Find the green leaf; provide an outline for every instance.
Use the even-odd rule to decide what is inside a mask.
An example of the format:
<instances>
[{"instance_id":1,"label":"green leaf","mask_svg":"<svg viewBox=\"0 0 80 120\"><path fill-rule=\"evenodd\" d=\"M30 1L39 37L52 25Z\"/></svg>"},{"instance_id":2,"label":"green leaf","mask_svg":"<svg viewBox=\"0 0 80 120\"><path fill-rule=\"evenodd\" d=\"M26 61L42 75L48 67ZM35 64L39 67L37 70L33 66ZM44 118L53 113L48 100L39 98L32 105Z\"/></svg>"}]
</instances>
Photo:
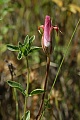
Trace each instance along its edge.
<instances>
[{"instance_id":1,"label":"green leaf","mask_svg":"<svg viewBox=\"0 0 80 120\"><path fill-rule=\"evenodd\" d=\"M27 111L26 116L26 120L30 120L30 111Z\"/></svg>"},{"instance_id":2,"label":"green leaf","mask_svg":"<svg viewBox=\"0 0 80 120\"><path fill-rule=\"evenodd\" d=\"M10 86L14 88L17 88L25 97L25 94L26 96L25 91L21 84L17 82L8 80L7 82L9 85Z\"/></svg>"},{"instance_id":3,"label":"green leaf","mask_svg":"<svg viewBox=\"0 0 80 120\"><path fill-rule=\"evenodd\" d=\"M18 45L18 47L21 48L22 46L22 44L19 40Z\"/></svg>"},{"instance_id":4,"label":"green leaf","mask_svg":"<svg viewBox=\"0 0 80 120\"><path fill-rule=\"evenodd\" d=\"M7 44L7 48L12 51L19 51L19 48L16 46L9 44Z\"/></svg>"},{"instance_id":5,"label":"green leaf","mask_svg":"<svg viewBox=\"0 0 80 120\"><path fill-rule=\"evenodd\" d=\"M29 41L29 45L30 47L35 38L35 35L34 35L30 37Z\"/></svg>"},{"instance_id":6,"label":"green leaf","mask_svg":"<svg viewBox=\"0 0 80 120\"><path fill-rule=\"evenodd\" d=\"M28 110L25 115L26 115L26 119L25 120L30 120L30 111ZM24 120L24 117L23 115L21 120Z\"/></svg>"},{"instance_id":7,"label":"green leaf","mask_svg":"<svg viewBox=\"0 0 80 120\"><path fill-rule=\"evenodd\" d=\"M38 94L44 93L44 90L42 89L36 89L32 91L29 95L30 96Z\"/></svg>"},{"instance_id":8,"label":"green leaf","mask_svg":"<svg viewBox=\"0 0 80 120\"><path fill-rule=\"evenodd\" d=\"M36 50L38 50L42 47L32 46L29 52L30 53Z\"/></svg>"},{"instance_id":9,"label":"green leaf","mask_svg":"<svg viewBox=\"0 0 80 120\"><path fill-rule=\"evenodd\" d=\"M23 52L24 56L28 56L29 53L27 49L25 49L24 54Z\"/></svg>"},{"instance_id":10,"label":"green leaf","mask_svg":"<svg viewBox=\"0 0 80 120\"><path fill-rule=\"evenodd\" d=\"M17 58L19 60L21 60L23 55L22 51L19 51Z\"/></svg>"},{"instance_id":11,"label":"green leaf","mask_svg":"<svg viewBox=\"0 0 80 120\"><path fill-rule=\"evenodd\" d=\"M27 35L24 40L24 45L28 44L29 42L29 36Z\"/></svg>"}]
</instances>

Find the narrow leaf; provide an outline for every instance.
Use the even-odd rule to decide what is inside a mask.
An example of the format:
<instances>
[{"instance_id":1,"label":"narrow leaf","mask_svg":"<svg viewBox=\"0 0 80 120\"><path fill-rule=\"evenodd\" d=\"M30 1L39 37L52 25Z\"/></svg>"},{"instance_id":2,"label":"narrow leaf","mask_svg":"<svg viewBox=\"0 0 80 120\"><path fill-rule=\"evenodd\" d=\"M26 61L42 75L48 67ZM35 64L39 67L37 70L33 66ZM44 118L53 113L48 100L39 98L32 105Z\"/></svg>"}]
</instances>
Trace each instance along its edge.
<instances>
[{"instance_id":1,"label":"narrow leaf","mask_svg":"<svg viewBox=\"0 0 80 120\"><path fill-rule=\"evenodd\" d=\"M19 49L17 46L13 45L7 44L7 48L12 51L18 51Z\"/></svg>"},{"instance_id":2,"label":"narrow leaf","mask_svg":"<svg viewBox=\"0 0 80 120\"><path fill-rule=\"evenodd\" d=\"M26 120L30 120L30 111L27 111L26 116Z\"/></svg>"},{"instance_id":3,"label":"narrow leaf","mask_svg":"<svg viewBox=\"0 0 80 120\"><path fill-rule=\"evenodd\" d=\"M24 40L24 45L28 44L29 42L29 36L27 35Z\"/></svg>"},{"instance_id":4,"label":"narrow leaf","mask_svg":"<svg viewBox=\"0 0 80 120\"><path fill-rule=\"evenodd\" d=\"M29 95L30 96L38 94L44 93L44 90L42 89L36 89L32 91Z\"/></svg>"},{"instance_id":5,"label":"narrow leaf","mask_svg":"<svg viewBox=\"0 0 80 120\"><path fill-rule=\"evenodd\" d=\"M25 94L26 96L25 91L21 84L17 82L8 80L7 82L9 85L10 86L14 88L17 88L25 97Z\"/></svg>"},{"instance_id":6,"label":"narrow leaf","mask_svg":"<svg viewBox=\"0 0 80 120\"><path fill-rule=\"evenodd\" d=\"M21 60L23 55L21 51L19 51L17 58L19 60Z\"/></svg>"},{"instance_id":7,"label":"narrow leaf","mask_svg":"<svg viewBox=\"0 0 80 120\"><path fill-rule=\"evenodd\" d=\"M34 35L30 37L29 41L29 45L31 45L35 38L35 35Z\"/></svg>"},{"instance_id":8,"label":"narrow leaf","mask_svg":"<svg viewBox=\"0 0 80 120\"><path fill-rule=\"evenodd\" d=\"M23 54L25 55L23 56L27 56L29 53L27 49L26 49Z\"/></svg>"},{"instance_id":9,"label":"narrow leaf","mask_svg":"<svg viewBox=\"0 0 80 120\"><path fill-rule=\"evenodd\" d=\"M21 48L22 46L22 44L19 40L18 45L18 47Z\"/></svg>"},{"instance_id":10,"label":"narrow leaf","mask_svg":"<svg viewBox=\"0 0 80 120\"><path fill-rule=\"evenodd\" d=\"M28 110L25 115L26 115L25 119L26 118L25 120L30 120L30 111ZM23 115L21 120L24 120L24 116Z\"/></svg>"},{"instance_id":11,"label":"narrow leaf","mask_svg":"<svg viewBox=\"0 0 80 120\"><path fill-rule=\"evenodd\" d=\"M36 50L42 49L40 48L42 47L32 46L29 52L30 53Z\"/></svg>"}]
</instances>

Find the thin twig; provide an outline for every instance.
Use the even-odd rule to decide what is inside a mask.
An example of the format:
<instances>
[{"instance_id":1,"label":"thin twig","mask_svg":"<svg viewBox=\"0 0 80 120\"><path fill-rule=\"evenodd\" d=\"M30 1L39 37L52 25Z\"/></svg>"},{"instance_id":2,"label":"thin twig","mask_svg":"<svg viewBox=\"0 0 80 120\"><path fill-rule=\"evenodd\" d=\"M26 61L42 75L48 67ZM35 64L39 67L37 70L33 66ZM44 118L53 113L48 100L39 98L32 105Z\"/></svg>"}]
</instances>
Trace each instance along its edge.
<instances>
[{"instance_id":1,"label":"thin twig","mask_svg":"<svg viewBox=\"0 0 80 120\"><path fill-rule=\"evenodd\" d=\"M38 114L36 117L36 120L39 120L41 115L42 110L44 102L45 95L47 84L49 71L50 61L50 56L48 56L47 59L47 65L45 78L44 91L43 96L42 94L42 99L41 103Z\"/></svg>"}]
</instances>

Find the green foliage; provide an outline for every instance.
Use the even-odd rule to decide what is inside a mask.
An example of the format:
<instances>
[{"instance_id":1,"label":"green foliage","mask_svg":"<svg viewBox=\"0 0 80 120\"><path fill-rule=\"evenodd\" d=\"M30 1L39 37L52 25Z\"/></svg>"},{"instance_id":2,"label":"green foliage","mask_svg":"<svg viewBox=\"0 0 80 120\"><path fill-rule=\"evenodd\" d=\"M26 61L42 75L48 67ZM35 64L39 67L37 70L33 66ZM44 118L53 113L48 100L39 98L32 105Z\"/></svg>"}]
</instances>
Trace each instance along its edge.
<instances>
[{"instance_id":1,"label":"green foliage","mask_svg":"<svg viewBox=\"0 0 80 120\"><path fill-rule=\"evenodd\" d=\"M26 119L25 120L30 120L30 111L28 110L25 115L26 115ZM21 120L24 120L24 117L23 115Z\"/></svg>"},{"instance_id":2,"label":"green foliage","mask_svg":"<svg viewBox=\"0 0 80 120\"><path fill-rule=\"evenodd\" d=\"M41 48L42 47L32 46L29 52L30 53Z\"/></svg>"},{"instance_id":3,"label":"green foliage","mask_svg":"<svg viewBox=\"0 0 80 120\"><path fill-rule=\"evenodd\" d=\"M22 59L23 53L22 55L22 51L19 51L18 54L17 58L18 60Z\"/></svg>"},{"instance_id":4,"label":"green foliage","mask_svg":"<svg viewBox=\"0 0 80 120\"><path fill-rule=\"evenodd\" d=\"M29 42L29 36L27 35L24 40L24 45L27 45Z\"/></svg>"},{"instance_id":5,"label":"green foliage","mask_svg":"<svg viewBox=\"0 0 80 120\"><path fill-rule=\"evenodd\" d=\"M17 89L25 96L25 94L26 96L25 91L21 84L17 82L8 80L7 82L9 85L10 86Z\"/></svg>"},{"instance_id":6,"label":"green foliage","mask_svg":"<svg viewBox=\"0 0 80 120\"><path fill-rule=\"evenodd\" d=\"M36 89L32 91L29 95L30 96L37 95L35 94L40 94L44 93L44 90L42 89Z\"/></svg>"},{"instance_id":7,"label":"green foliage","mask_svg":"<svg viewBox=\"0 0 80 120\"><path fill-rule=\"evenodd\" d=\"M7 48L12 51L18 51L18 55L17 58L18 60L22 59L23 56L27 56L35 50L41 49L39 48L41 47L33 46L32 47L33 40L34 42L35 36L34 35L29 38L29 36L27 35L24 40L24 41L23 45L19 40L18 45L18 46L13 45L9 44L7 44Z\"/></svg>"},{"instance_id":8,"label":"green foliage","mask_svg":"<svg viewBox=\"0 0 80 120\"><path fill-rule=\"evenodd\" d=\"M11 51L19 51L19 48L16 46L9 44L8 43L7 48Z\"/></svg>"},{"instance_id":9,"label":"green foliage","mask_svg":"<svg viewBox=\"0 0 80 120\"><path fill-rule=\"evenodd\" d=\"M29 72L28 57L27 56L34 51L40 49L40 47L34 46L32 46L33 40L34 42L35 36L34 35L29 38L29 36L27 35L24 40L23 45L19 40L18 45L18 46L13 45L9 44L7 44L7 48L12 51L17 51L18 53L17 59L19 60L22 59L23 55L24 56L28 59L25 60L27 60L28 74L27 83L26 90L24 90L24 89L20 83L13 81L7 81L7 82L9 85L10 86L19 90L25 97L25 104L24 111L24 115L22 119L22 120L26 119L24 120L30 120L30 111L27 111L26 113L26 100L28 96L30 96L37 94L40 94L44 92L44 90L40 89L36 89L31 92L30 95L28 95L28 91L29 87L28 89L29 83Z\"/></svg>"}]
</instances>

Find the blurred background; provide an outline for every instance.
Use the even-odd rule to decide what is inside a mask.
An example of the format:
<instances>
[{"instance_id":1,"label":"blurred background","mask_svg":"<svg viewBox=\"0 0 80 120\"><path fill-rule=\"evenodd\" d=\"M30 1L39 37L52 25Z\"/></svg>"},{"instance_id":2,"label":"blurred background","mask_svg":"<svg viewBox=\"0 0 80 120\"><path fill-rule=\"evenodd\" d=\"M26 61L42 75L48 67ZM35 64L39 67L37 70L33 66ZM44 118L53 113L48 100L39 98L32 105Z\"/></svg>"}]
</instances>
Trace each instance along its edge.
<instances>
[{"instance_id":1,"label":"blurred background","mask_svg":"<svg viewBox=\"0 0 80 120\"><path fill-rule=\"evenodd\" d=\"M17 57L17 53L9 51L6 46L6 44L12 44L17 45L18 41L24 42L23 41L27 33L29 36L34 35L35 35L36 39L35 37L34 45L39 46L41 46L41 36L38 32L38 26L44 24L44 20L46 15L52 16L51 17L53 26L54 25L58 25L63 34L59 33L58 37L55 31L53 33L53 52L51 56L51 63L49 75L48 82L47 92L49 93L51 87L62 59L69 41L77 23L80 17L80 0L0 0L0 120L15 120L15 104L14 97L12 94L12 88L10 88L6 82L6 81L11 79L10 73L8 68L8 64L12 63L15 69L15 71L14 80L21 83L25 89L26 85L26 77L27 79L26 63L24 58L18 62ZM60 72L57 80L51 94L50 103L51 107L46 109L43 117L42 120L80 120L80 23L78 27L78 28L69 48L68 53L66 56ZM36 51L32 53L29 57L30 73L30 83L29 92L37 88L43 88L46 64L46 57L42 50L38 51ZM39 107L41 99L41 95L35 95L37 96L30 97L28 98L27 107L31 112L31 120L33 120L37 114ZM24 98L20 92L18 91L19 113L19 120L23 113L24 105ZM8 63L4 62L8 60Z\"/></svg>"}]
</instances>

